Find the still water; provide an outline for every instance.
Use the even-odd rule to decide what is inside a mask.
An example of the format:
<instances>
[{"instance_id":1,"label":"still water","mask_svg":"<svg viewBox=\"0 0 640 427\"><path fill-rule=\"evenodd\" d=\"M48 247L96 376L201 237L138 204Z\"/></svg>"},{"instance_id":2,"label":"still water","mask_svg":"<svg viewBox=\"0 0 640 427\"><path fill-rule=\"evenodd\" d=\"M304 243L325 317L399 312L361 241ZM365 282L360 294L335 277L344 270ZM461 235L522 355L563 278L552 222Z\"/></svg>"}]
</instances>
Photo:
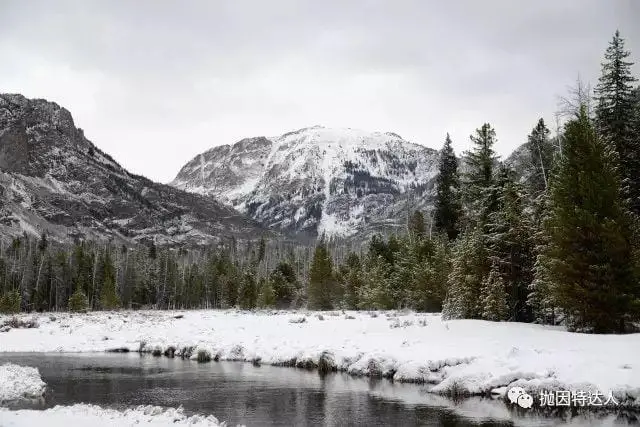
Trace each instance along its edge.
<instances>
[{"instance_id":1,"label":"still water","mask_svg":"<svg viewBox=\"0 0 640 427\"><path fill-rule=\"evenodd\" d=\"M27 405L44 408L61 404L88 403L114 407L136 405L183 406L188 413L212 414L229 425L244 424L248 426L414 426L479 426L632 425L630 419L619 415L603 418L598 415L579 416L569 419L547 417L520 409L509 408L501 401L477 398L456 401L427 393L418 385L393 383L389 381L353 378L343 374L322 375L305 370L227 362L201 364L185 360L134 354L0 354L0 363L11 362L39 368L48 390L45 401Z\"/></svg>"}]
</instances>

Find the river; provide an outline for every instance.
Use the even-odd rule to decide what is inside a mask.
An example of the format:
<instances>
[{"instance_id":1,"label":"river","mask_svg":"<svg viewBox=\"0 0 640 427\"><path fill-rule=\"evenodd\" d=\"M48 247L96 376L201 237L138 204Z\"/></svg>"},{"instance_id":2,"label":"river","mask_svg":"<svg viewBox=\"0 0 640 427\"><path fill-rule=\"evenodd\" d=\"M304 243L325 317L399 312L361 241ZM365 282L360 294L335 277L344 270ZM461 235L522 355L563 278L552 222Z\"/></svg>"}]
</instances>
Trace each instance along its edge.
<instances>
[{"instance_id":1,"label":"river","mask_svg":"<svg viewBox=\"0 0 640 427\"><path fill-rule=\"evenodd\" d=\"M316 372L290 368L262 366L233 362L198 363L186 360L135 354L80 354L0 353L0 363L10 362L37 367L48 387L44 402L22 403L21 407L49 407L61 404L88 403L114 407L136 405L183 406L188 413L212 414L231 425L242 424L249 426L341 426L353 425L374 426L464 426L471 425L494 426L544 426L566 424L561 418L550 418L509 407L499 400L473 398L456 401L427 393L419 385L394 383L390 381L355 378L340 373L321 376ZM602 425L611 421L616 425L630 425L628 419L583 419L573 417L571 425Z\"/></svg>"}]
</instances>

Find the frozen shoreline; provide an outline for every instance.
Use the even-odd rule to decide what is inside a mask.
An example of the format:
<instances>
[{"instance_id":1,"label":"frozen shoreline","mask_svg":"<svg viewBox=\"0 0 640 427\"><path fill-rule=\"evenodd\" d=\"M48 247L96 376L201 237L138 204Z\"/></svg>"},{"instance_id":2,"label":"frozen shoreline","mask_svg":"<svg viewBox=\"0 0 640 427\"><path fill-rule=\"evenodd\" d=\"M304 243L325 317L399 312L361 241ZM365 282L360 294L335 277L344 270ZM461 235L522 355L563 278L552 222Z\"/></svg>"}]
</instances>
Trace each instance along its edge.
<instances>
[{"instance_id":1,"label":"frozen shoreline","mask_svg":"<svg viewBox=\"0 0 640 427\"><path fill-rule=\"evenodd\" d=\"M215 360L236 360L278 365L287 365L345 371L353 375L389 377L396 381L429 383L435 393L487 394L504 392L507 386L519 385L536 394L541 389L598 390L606 396L610 390L622 406L640 407L640 334L624 335L594 335L570 333L561 328L517 323L498 323L475 320L443 321L439 315L397 312L332 312L245 312L233 310L93 312L86 314L55 313L17 316L23 320L35 318L40 327L31 329L14 329L0 334L0 352L83 352L123 350L185 355L193 359L210 357ZM0 316L0 322L8 316Z\"/></svg>"},{"instance_id":2,"label":"frozen shoreline","mask_svg":"<svg viewBox=\"0 0 640 427\"><path fill-rule=\"evenodd\" d=\"M58 406L44 410L32 410L28 409L12 411L5 408L0 408L0 417L5 427L16 427L42 425L53 427L66 427L70 425L100 427L119 427L144 425L151 427L187 426L198 427L211 427L223 425L213 416L186 416L181 408L164 408L153 406L141 406L134 408L122 410L109 409L94 405L82 404L67 406Z\"/></svg>"}]
</instances>

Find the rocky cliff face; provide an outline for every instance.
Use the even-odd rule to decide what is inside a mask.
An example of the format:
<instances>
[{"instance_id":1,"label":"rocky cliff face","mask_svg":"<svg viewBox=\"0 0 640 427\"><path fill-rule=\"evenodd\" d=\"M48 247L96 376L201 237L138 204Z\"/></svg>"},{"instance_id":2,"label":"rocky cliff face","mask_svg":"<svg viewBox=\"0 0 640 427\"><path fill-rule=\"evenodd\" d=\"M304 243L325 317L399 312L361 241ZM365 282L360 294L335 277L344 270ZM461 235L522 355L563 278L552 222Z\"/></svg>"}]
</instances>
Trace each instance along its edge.
<instances>
[{"instance_id":1,"label":"rocky cliff face","mask_svg":"<svg viewBox=\"0 0 640 427\"><path fill-rule=\"evenodd\" d=\"M58 240L81 238L113 239L124 242L153 241L159 244L202 244L220 240L226 237L252 238L268 232L256 223L229 207L221 204L209 197L185 192L130 173L86 139L81 129L76 128L70 112L54 103L38 99L32 100L15 94L0 94L0 238L26 233L39 235L43 232Z\"/></svg>"},{"instance_id":2,"label":"rocky cliff face","mask_svg":"<svg viewBox=\"0 0 640 427\"><path fill-rule=\"evenodd\" d=\"M316 126L274 137L247 138L232 145L218 146L196 156L182 168L171 185L177 188L195 193L213 196L270 228L315 236L322 234L347 237L397 229L405 226L408 212L414 209L428 210L431 206L434 180L437 170L438 152L432 149L405 141L398 135L391 133L366 132L352 129L332 129Z\"/></svg>"}]
</instances>

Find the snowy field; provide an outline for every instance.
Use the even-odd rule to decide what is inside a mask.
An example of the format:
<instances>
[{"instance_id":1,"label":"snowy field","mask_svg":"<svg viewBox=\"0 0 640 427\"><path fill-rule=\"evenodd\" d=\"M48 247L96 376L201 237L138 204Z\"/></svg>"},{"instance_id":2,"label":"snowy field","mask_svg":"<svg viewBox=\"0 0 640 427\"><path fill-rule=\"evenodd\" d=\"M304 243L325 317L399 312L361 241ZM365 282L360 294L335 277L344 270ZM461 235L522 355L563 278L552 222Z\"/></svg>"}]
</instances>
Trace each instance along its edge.
<instances>
[{"instance_id":1,"label":"snowy field","mask_svg":"<svg viewBox=\"0 0 640 427\"><path fill-rule=\"evenodd\" d=\"M474 320L443 321L439 315L398 312L249 312L229 311L189 311L97 312L85 314L61 313L17 316L22 320L36 319L40 327L31 329L14 329L0 333L0 352L91 352L117 349L183 355L193 359L210 357L214 360L237 360L307 367L333 368L355 375L391 377L396 381L427 383L434 393L453 394L505 393L506 387L519 385L535 395L541 389L599 391L606 396L611 392L621 405L640 407L640 335L591 335L565 332L562 328L518 323L498 323ZM9 317L0 318L0 324Z\"/></svg>"},{"instance_id":2,"label":"snowy field","mask_svg":"<svg viewBox=\"0 0 640 427\"><path fill-rule=\"evenodd\" d=\"M65 427L71 426L114 427L122 427L135 426L164 427L175 426L208 427L222 425L212 416L186 416L181 409L165 409L153 406L142 406L135 408L122 410L108 409L93 405L78 404L70 406L58 406L43 411L39 410L23 410L11 411L5 408L0 408L0 418L3 427L25 427L30 426Z\"/></svg>"}]
</instances>

